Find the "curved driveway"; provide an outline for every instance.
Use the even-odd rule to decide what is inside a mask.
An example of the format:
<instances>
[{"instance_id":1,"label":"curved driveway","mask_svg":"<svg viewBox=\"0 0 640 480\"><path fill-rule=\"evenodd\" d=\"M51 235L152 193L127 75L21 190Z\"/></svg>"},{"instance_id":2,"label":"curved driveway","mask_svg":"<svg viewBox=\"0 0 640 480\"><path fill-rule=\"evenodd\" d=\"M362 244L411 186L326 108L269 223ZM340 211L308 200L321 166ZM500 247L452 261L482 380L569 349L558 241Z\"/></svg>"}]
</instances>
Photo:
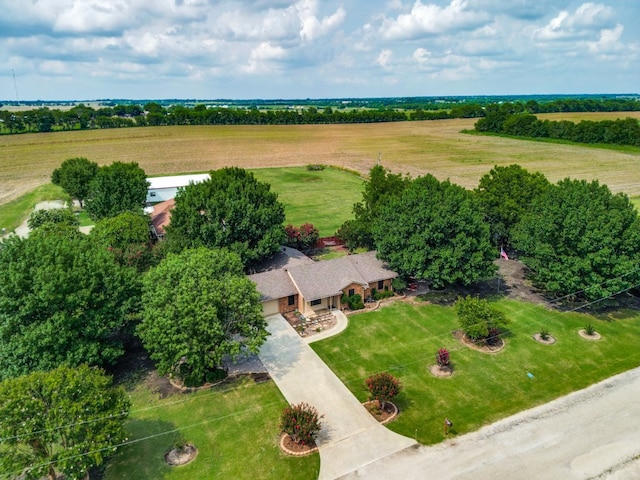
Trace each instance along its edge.
<instances>
[{"instance_id":1,"label":"curved driveway","mask_svg":"<svg viewBox=\"0 0 640 480\"><path fill-rule=\"evenodd\" d=\"M333 480L354 471L363 466L389 456L417 444L414 440L394 433L379 424L309 346L295 331L281 315L273 315L267 318L270 335L260 351L259 358L289 403L306 402L316 407L320 414L324 414L323 427L317 439L321 461L319 479Z\"/></svg>"}]
</instances>

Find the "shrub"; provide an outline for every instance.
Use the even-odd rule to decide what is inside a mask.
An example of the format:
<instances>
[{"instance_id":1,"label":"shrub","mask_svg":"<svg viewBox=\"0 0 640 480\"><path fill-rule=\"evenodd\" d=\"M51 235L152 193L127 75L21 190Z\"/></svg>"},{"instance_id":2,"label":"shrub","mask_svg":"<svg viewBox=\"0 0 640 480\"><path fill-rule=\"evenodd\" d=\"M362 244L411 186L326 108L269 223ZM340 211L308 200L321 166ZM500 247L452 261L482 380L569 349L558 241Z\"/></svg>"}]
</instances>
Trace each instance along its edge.
<instances>
[{"instance_id":1,"label":"shrub","mask_svg":"<svg viewBox=\"0 0 640 480\"><path fill-rule=\"evenodd\" d=\"M450 355L447 349L445 348L440 348L437 353L436 356L436 363L441 367L446 367L450 365Z\"/></svg>"},{"instance_id":2,"label":"shrub","mask_svg":"<svg viewBox=\"0 0 640 480\"><path fill-rule=\"evenodd\" d=\"M540 338L543 340L548 340L550 336L550 332L548 330L544 329L542 329L539 333Z\"/></svg>"},{"instance_id":3,"label":"shrub","mask_svg":"<svg viewBox=\"0 0 640 480\"><path fill-rule=\"evenodd\" d=\"M367 388L370 393L370 399L379 401L382 409L384 409L386 402L388 402L400 392L401 388L401 384L399 380L387 372L381 372L368 377L365 383Z\"/></svg>"},{"instance_id":4,"label":"shrub","mask_svg":"<svg viewBox=\"0 0 640 480\"><path fill-rule=\"evenodd\" d=\"M355 294L349 297L348 298L348 304L350 309L352 310L356 310L363 309L364 307L364 303L360 294Z\"/></svg>"},{"instance_id":5,"label":"shrub","mask_svg":"<svg viewBox=\"0 0 640 480\"><path fill-rule=\"evenodd\" d=\"M586 325L585 329L585 333L590 336L596 335L595 334L595 328L591 322L590 322Z\"/></svg>"},{"instance_id":6,"label":"shrub","mask_svg":"<svg viewBox=\"0 0 640 480\"><path fill-rule=\"evenodd\" d=\"M401 293L407 288L407 282L403 279L401 277L397 277L393 279L391 284L394 291Z\"/></svg>"},{"instance_id":7,"label":"shrub","mask_svg":"<svg viewBox=\"0 0 640 480\"><path fill-rule=\"evenodd\" d=\"M455 309L458 315L461 328L468 337L475 341L482 340L488 343L495 343L499 338L500 333L499 329L505 326L508 322L504 314L491 306L487 300L474 297L468 296L464 298L458 298L455 304Z\"/></svg>"},{"instance_id":8,"label":"shrub","mask_svg":"<svg viewBox=\"0 0 640 480\"><path fill-rule=\"evenodd\" d=\"M325 169L326 167L325 165L319 164L310 164L306 166L306 167L308 171L321 171Z\"/></svg>"},{"instance_id":9,"label":"shrub","mask_svg":"<svg viewBox=\"0 0 640 480\"><path fill-rule=\"evenodd\" d=\"M297 404L293 404L285 408L282 413L280 426L281 431L289 435L294 442L305 445L313 443L322 426L320 421L323 416L318 414L316 408L304 402Z\"/></svg>"},{"instance_id":10,"label":"shrub","mask_svg":"<svg viewBox=\"0 0 640 480\"><path fill-rule=\"evenodd\" d=\"M395 294L394 293L393 291L386 290L382 291L375 291L375 293L374 294L372 289L373 296L373 299L377 301L380 300L391 297Z\"/></svg>"}]
</instances>

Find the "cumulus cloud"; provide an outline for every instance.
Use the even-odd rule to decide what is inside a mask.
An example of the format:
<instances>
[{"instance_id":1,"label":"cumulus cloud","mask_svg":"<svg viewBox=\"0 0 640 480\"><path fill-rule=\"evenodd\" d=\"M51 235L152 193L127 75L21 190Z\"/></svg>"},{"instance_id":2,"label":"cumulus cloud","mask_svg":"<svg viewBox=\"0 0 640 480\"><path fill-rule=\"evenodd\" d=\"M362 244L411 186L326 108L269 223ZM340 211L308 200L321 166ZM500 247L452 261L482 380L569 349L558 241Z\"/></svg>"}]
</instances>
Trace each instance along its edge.
<instances>
[{"instance_id":1,"label":"cumulus cloud","mask_svg":"<svg viewBox=\"0 0 640 480\"><path fill-rule=\"evenodd\" d=\"M479 27L489 20L489 16L483 11L470 11L467 0L452 0L450 4L444 7L434 4L423 4L421 0L416 0L409 13L400 14L394 19L386 19L382 25L381 32L385 38L394 40L405 39L412 39L449 32L472 29Z\"/></svg>"},{"instance_id":2,"label":"cumulus cloud","mask_svg":"<svg viewBox=\"0 0 640 480\"><path fill-rule=\"evenodd\" d=\"M611 21L613 17L613 12L611 8L601 4L587 3L581 5L572 13L565 10L561 11L542 28L535 31L534 38L540 42L559 40L585 38L590 36L593 32L605 27L611 26Z\"/></svg>"}]
</instances>

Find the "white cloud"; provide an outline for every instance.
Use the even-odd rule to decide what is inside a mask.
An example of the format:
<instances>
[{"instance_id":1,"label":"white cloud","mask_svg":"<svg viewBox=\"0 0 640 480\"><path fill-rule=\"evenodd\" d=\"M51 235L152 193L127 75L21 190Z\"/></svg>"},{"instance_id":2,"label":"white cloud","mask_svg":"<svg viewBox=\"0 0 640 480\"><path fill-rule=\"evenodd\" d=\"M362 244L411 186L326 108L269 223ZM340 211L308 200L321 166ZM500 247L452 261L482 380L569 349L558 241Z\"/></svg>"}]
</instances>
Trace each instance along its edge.
<instances>
[{"instance_id":1,"label":"white cloud","mask_svg":"<svg viewBox=\"0 0 640 480\"><path fill-rule=\"evenodd\" d=\"M489 20L489 16L481 11L471 11L467 9L468 4L467 0L452 0L448 6L442 7L435 4L423 4L421 0L416 0L409 13L401 14L392 20L385 19L381 29L382 34L385 38L393 40L406 39L412 39L449 32L472 29L479 27Z\"/></svg>"},{"instance_id":2,"label":"white cloud","mask_svg":"<svg viewBox=\"0 0 640 480\"><path fill-rule=\"evenodd\" d=\"M310 41L326 34L334 29L344 21L346 14L344 9L341 5L332 15L324 17L320 20L317 16L317 0L301 0L295 5L301 22L300 37L305 40Z\"/></svg>"},{"instance_id":3,"label":"white cloud","mask_svg":"<svg viewBox=\"0 0 640 480\"><path fill-rule=\"evenodd\" d=\"M380 66L386 69L390 67L388 65L393 55L392 51L388 49L383 49L380 53L377 58L376 61Z\"/></svg>"},{"instance_id":4,"label":"white cloud","mask_svg":"<svg viewBox=\"0 0 640 480\"><path fill-rule=\"evenodd\" d=\"M282 60L286 56L286 52L283 48L276 45L272 45L270 42L263 42L251 51L251 52L248 64L242 67L241 70L246 73L255 74L259 73L262 74L270 72L277 69L276 65L274 61Z\"/></svg>"},{"instance_id":5,"label":"white cloud","mask_svg":"<svg viewBox=\"0 0 640 480\"><path fill-rule=\"evenodd\" d=\"M546 26L535 31L534 38L539 42L544 42L568 39L578 39L588 37L594 32L603 27L611 26L611 20L613 16L613 12L611 8L600 4L586 3L581 5L572 13L565 11L561 11L553 18L549 22Z\"/></svg>"}]
</instances>

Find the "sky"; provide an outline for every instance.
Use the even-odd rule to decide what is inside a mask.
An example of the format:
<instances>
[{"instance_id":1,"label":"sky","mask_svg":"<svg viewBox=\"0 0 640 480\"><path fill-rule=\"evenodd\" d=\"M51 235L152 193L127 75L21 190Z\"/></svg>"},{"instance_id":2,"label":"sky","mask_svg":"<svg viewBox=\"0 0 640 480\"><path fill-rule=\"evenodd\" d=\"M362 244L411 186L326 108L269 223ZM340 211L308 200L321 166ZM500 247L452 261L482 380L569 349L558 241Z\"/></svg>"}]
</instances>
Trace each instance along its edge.
<instances>
[{"instance_id":1,"label":"sky","mask_svg":"<svg viewBox=\"0 0 640 480\"><path fill-rule=\"evenodd\" d=\"M590 2L567 0L227 0L0 0L0 100L55 100L196 98L201 99L274 99L419 96L615 93L640 93L640 0L605 0Z\"/></svg>"}]
</instances>

